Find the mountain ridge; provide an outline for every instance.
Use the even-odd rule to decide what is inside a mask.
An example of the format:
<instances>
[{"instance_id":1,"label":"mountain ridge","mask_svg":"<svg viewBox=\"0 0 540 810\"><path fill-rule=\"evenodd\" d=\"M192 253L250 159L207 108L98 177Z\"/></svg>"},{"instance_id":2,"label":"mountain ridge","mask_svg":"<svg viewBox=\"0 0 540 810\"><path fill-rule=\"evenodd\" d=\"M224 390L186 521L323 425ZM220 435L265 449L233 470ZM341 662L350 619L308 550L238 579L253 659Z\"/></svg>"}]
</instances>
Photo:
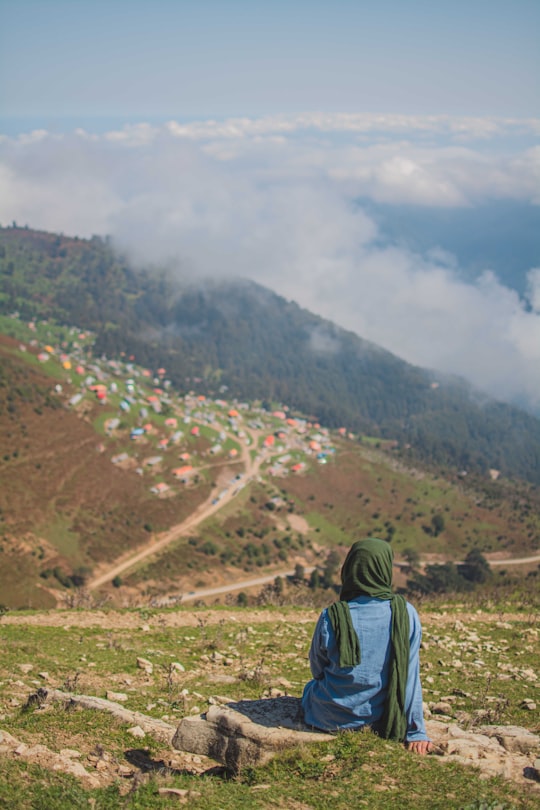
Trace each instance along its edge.
<instances>
[{"instance_id":1,"label":"mountain ridge","mask_svg":"<svg viewBox=\"0 0 540 810\"><path fill-rule=\"evenodd\" d=\"M304 309L251 281L188 283L174 279L164 270L137 270L103 238L86 240L20 228L1 228L0 233L1 312L20 311L22 318L51 317L63 323L73 323L96 331L95 351L110 357L133 356L139 364L154 368L165 365L171 381L182 391L196 385L203 393L214 394L224 389L234 397L282 402L332 427L343 426L396 441L403 455L430 463L483 472L493 469L540 484L540 420L516 408L490 399L464 381L413 366L372 343Z\"/></svg>"}]
</instances>

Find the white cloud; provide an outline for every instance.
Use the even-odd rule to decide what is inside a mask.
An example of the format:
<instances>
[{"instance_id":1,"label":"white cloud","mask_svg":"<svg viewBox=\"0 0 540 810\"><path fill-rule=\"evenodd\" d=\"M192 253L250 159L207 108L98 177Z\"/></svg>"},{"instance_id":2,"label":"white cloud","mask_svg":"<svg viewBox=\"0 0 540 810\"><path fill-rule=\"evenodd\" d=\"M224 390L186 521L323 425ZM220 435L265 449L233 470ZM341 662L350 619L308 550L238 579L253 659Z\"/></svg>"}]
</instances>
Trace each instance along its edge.
<instances>
[{"instance_id":1,"label":"white cloud","mask_svg":"<svg viewBox=\"0 0 540 810\"><path fill-rule=\"evenodd\" d=\"M532 268L529 272L527 277L528 285L528 299L532 308L535 313L540 314L540 268Z\"/></svg>"},{"instance_id":2,"label":"white cloud","mask_svg":"<svg viewBox=\"0 0 540 810\"><path fill-rule=\"evenodd\" d=\"M169 122L167 126L169 132L176 137L197 140L224 138L233 139L264 135L301 133L310 130L328 133L369 134L373 133L399 135L448 135L460 140L489 139L511 134L523 134L537 136L540 132L540 121L536 119L524 119L485 117L420 116L395 114L345 113L332 113L313 112L296 115L278 115L255 118L231 118L220 121L210 119L186 123Z\"/></svg>"},{"instance_id":3,"label":"white cloud","mask_svg":"<svg viewBox=\"0 0 540 810\"><path fill-rule=\"evenodd\" d=\"M149 262L169 261L182 273L204 276L246 276L265 285L416 364L466 376L478 386L500 397L514 396L540 408L540 269L532 269L528 277L528 305L487 271L475 284L463 281L455 259L434 246L425 256L383 242L374 221L353 202L360 195L392 203L449 206L473 206L478 200L497 199L538 201L540 150L534 147L518 154L500 155L433 139L412 142L411 132L495 137L495 130L531 130L531 123L388 116L327 116L319 114L294 118L248 119L155 127L143 123L101 136L82 131L55 137L40 132L24 138L0 140L0 220L85 236L110 233L139 260ZM384 139L359 141L358 133L382 131L401 135L399 141ZM332 342L315 335L316 343L330 350ZM341 139L328 138L328 132L343 134Z\"/></svg>"}]
</instances>

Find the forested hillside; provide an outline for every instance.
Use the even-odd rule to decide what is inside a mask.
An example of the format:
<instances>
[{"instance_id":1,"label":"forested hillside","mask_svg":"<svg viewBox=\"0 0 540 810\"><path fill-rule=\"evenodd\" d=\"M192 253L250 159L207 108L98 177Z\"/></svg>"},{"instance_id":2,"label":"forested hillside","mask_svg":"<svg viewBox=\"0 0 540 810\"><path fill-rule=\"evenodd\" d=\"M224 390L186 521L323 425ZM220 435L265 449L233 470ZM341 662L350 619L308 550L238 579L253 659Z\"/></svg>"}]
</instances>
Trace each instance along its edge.
<instances>
[{"instance_id":1,"label":"forested hillside","mask_svg":"<svg viewBox=\"0 0 540 810\"><path fill-rule=\"evenodd\" d=\"M283 403L332 427L340 426L397 441L399 452L432 463L485 472L490 468L540 484L540 421L511 406L487 400L464 383L409 365L389 353L253 283L245 281L190 283L181 280L181 269L136 269L104 239L83 240L16 227L0 229L0 313L18 311L24 320L47 317L96 332L95 352L113 357L123 355L153 369L165 365L169 379L182 391L193 387L210 394L225 390L233 397Z\"/></svg>"}]
</instances>

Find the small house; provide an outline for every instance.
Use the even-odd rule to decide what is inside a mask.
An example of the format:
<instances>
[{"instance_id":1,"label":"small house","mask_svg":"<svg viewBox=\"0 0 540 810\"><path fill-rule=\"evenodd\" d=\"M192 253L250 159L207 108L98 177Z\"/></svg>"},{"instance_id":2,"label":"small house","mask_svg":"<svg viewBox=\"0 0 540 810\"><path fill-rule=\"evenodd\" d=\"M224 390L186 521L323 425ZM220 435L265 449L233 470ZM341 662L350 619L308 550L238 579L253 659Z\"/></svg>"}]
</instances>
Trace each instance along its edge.
<instances>
[{"instance_id":1,"label":"small house","mask_svg":"<svg viewBox=\"0 0 540 810\"><path fill-rule=\"evenodd\" d=\"M163 482L159 482L150 489L152 493L160 495L166 493L170 489L169 485Z\"/></svg>"}]
</instances>

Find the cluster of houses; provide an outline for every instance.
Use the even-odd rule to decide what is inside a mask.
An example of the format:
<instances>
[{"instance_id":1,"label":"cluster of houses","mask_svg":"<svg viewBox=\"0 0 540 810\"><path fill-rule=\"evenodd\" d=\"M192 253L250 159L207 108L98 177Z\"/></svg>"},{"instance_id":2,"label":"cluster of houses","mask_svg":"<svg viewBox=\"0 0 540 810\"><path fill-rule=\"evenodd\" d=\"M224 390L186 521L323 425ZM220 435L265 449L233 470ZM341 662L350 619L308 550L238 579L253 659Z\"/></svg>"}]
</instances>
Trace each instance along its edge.
<instances>
[{"instance_id":1,"label":"cluster of houses","mask_svg":"<svg viewBox=\"0 0 540 810\"><path fill-rule=\"evenodd\" d=\"M335 451L329 431L316 423L290 415L287 408L269 411L245 402L229 402L221 398L214 399L191 392L182 397L175 393L163 367L155 372L136 366L134 362L92 358L88 350L94 337L75 328L70 331L70 339L58 347L52 341L41 346L33 337L28 344L36 349L37 360L44 364L54 361L62 367L71 390L67 403L70 408L81 413L91 412L95 403L104 409L104 417L95 422L116 448L110 459L113 464L152 478L149 490L158 496L174 494L173 484L189 485L194 481L201 466L209 466L216 458L233 460L240 456L242 446L250 447L257 436L258 446L252 450L260 454L269 474L275 476L302 473L308 462L326 463ZM101 442L98 449L105 453L107 445ZM342 436L351 435L343 428L338 431ZM29 324L30 332L36 332L36 324ZM57 393L63 393L61 385L56 385ZM23 343L20 351L28 351Z\"/></svg>"}]
</instances>

